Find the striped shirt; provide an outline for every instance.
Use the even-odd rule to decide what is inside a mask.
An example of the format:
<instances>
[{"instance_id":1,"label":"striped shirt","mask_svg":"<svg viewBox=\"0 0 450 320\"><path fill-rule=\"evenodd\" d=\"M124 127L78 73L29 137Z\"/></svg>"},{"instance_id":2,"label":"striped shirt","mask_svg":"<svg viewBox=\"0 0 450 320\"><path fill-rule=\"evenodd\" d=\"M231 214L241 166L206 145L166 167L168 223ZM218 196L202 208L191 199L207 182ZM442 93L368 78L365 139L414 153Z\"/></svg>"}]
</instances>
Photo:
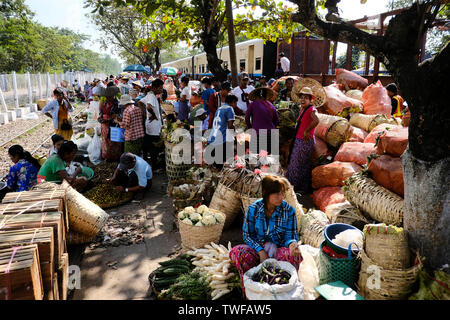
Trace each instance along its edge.
<instances>
[{"instance_id":1,"label":"striped shirt","mask_svg":"<svg viewBox=\"0 0 450 320\"><path fill-rule=\"evenodd\" d=\"M123 113L123 119L120 124L121 128L125 128L125 141L133 141L138 139L144 137L145 133L143 125L142 112L140 109L133 105L129 105Z\"/></svg>"},{"instance_id":2,"label":"striped shirt","mask_svg":"<svg viewBox=\"0 0 450 320\"><path fill-rule=\"evenodd\" d=\"M243 239L245 243L258 252L264 249L263 247L265 242L271 242L275 244L279 247L288 247L291 242L296 242L299 240L298 233L298 228L296 214L294 208L285 201L283 201L281 205L276 208L271 218L266 217L263 200L262 198L252 203L249 207L245 215L243 227Z\"/></svg>"}]
</instances>

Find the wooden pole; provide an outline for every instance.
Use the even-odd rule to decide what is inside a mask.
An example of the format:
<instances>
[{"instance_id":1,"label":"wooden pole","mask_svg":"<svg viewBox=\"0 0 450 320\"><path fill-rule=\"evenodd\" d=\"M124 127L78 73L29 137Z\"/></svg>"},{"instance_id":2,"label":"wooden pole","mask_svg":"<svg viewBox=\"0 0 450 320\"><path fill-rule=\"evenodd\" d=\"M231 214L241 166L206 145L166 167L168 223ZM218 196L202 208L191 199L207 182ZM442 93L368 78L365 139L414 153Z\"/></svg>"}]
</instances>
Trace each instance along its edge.
<instances>
[{"instance_id":1,"label":"wooden pole","mask_svg":"<svg viewBox=\"0 0 450 320\"><path fill-rule=\"evenodd\" d=\"M352 70L351 64L352 62L352 45L348 44L347 45L346 62L346 69L348 70Z\"/></svg>"},{"instance_id":2,"label":"wooden pole","mask_svg":"<svg viewBox=\"0 0 450 320\"><path fill-rule=\"evenodd\" d=\"M236 48L233 20L232 4L232 0L226 0L226 10L227 26L229 42L229 51L231 68L232 78L232 86L235 87L239 86L238 77L237 61Z\"/></svg>"},{"instance_id":3,"label":"wooden pole","mask_svg":"<svg viewBox=\"0 0 450 320\"><path fill-rule=\"evenodd\" d=\"M365 61L365 68L364 75L369 75L370 61L370 54L366 52Z\"/></svg>"}]
</instances>

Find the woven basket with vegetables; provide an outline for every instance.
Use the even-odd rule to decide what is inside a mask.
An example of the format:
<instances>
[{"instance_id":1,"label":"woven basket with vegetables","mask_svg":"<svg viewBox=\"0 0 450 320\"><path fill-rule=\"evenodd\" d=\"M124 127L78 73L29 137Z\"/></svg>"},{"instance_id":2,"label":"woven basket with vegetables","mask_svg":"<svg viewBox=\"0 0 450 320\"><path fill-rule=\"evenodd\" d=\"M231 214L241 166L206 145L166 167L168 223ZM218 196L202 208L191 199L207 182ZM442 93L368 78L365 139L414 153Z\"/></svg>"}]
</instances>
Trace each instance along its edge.
<instances>
[{"instance_id":1,"label":"woven basket with vegetables","mask_svg":"<svg viewBox=\"0 0 450 320\"><path fill-rule=\"evenodd\" d=\"M386 116L387 115L381 114L373 115L369 115L358 113L354 113L351 117L349 123L350 121L350 124L363 130L367 132L369 132L373 129L380 124L385 123L389 123L389 121Z\"/></svg>"},{"instance_id":2,"label":"woven basket with vegetables","mask_svg":"<svg viewBox=\"0 0 450 320\"><path fill-rule=\"evenodd\" d=\"M321 139L331 146L337 148L343 143L348 141L351 137L353 132L353 128L349 122L345 119L338 116L334 116L318 113L319 123L315 130L315 136Z\"/></svg>"},{"instance_id":3,"label":"woven basket with vegetables","mask_svg":"<svg viewBox=\"0 0 450 320\"><path fill-rule=\"evenodd\" d=\"M182 246L185 251L193 248L201 247L211 242L219 242L225 222L225 215L219 211L211 209L204 205L200 205L196 210L192 207L188 207L178 213L180 235L181 235Z\"/></svg>"}]
</instances>

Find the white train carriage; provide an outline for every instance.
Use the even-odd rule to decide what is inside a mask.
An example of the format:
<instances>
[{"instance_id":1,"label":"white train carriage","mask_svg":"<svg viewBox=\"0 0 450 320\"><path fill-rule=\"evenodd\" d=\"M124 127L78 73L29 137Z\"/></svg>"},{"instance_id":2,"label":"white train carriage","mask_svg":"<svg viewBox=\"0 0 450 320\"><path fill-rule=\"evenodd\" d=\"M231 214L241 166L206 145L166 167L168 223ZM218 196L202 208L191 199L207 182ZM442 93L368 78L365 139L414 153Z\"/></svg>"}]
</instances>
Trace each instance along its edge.
<instances>
[{"instance_id":1,"label":"white train carriage","mask_svg":"<svg viewBox=\"0 0 450 320\"><path fill-rule=\"evenodd\" d=\"M259 77L263 74L270 77L274 72L276 65L276 54L277 50L276 43L268 42L265 45L263 40L259 39L255 39L236 44L237 66L238 72L246 72L253 77ZM205 52L197 55L162 64L161 68L168 67L175 67L185 74L197 79L203 76L208 75L212 76L212 74L209 70ZM218 58L223 60L223 67L231 70L229 52L229 47L228 46L217 49Z\"/></svg>"}]
</instances>

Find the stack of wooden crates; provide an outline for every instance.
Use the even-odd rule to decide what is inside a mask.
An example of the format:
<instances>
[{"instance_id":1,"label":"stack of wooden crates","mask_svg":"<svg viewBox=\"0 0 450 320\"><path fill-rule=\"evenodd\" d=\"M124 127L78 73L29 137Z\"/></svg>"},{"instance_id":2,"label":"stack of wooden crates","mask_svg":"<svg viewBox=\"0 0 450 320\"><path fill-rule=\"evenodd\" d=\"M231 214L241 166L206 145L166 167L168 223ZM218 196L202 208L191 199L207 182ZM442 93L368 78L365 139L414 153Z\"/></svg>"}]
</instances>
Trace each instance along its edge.
<instances>
[{"instance_id":1,"label":"stack of wooden crates","mask_svg":"<svg viewBox=\"0 0 450 320\"><path fill-rule=\"evenodd\" d=\"M23 300L27 299L44 300L67 300L69 258L67 253L66 236L69 230L69 221L64 189L58 188L53 190L36 190L10 193L6 194L0 206L0 300Z\"/></svg>"}]
</instances>

